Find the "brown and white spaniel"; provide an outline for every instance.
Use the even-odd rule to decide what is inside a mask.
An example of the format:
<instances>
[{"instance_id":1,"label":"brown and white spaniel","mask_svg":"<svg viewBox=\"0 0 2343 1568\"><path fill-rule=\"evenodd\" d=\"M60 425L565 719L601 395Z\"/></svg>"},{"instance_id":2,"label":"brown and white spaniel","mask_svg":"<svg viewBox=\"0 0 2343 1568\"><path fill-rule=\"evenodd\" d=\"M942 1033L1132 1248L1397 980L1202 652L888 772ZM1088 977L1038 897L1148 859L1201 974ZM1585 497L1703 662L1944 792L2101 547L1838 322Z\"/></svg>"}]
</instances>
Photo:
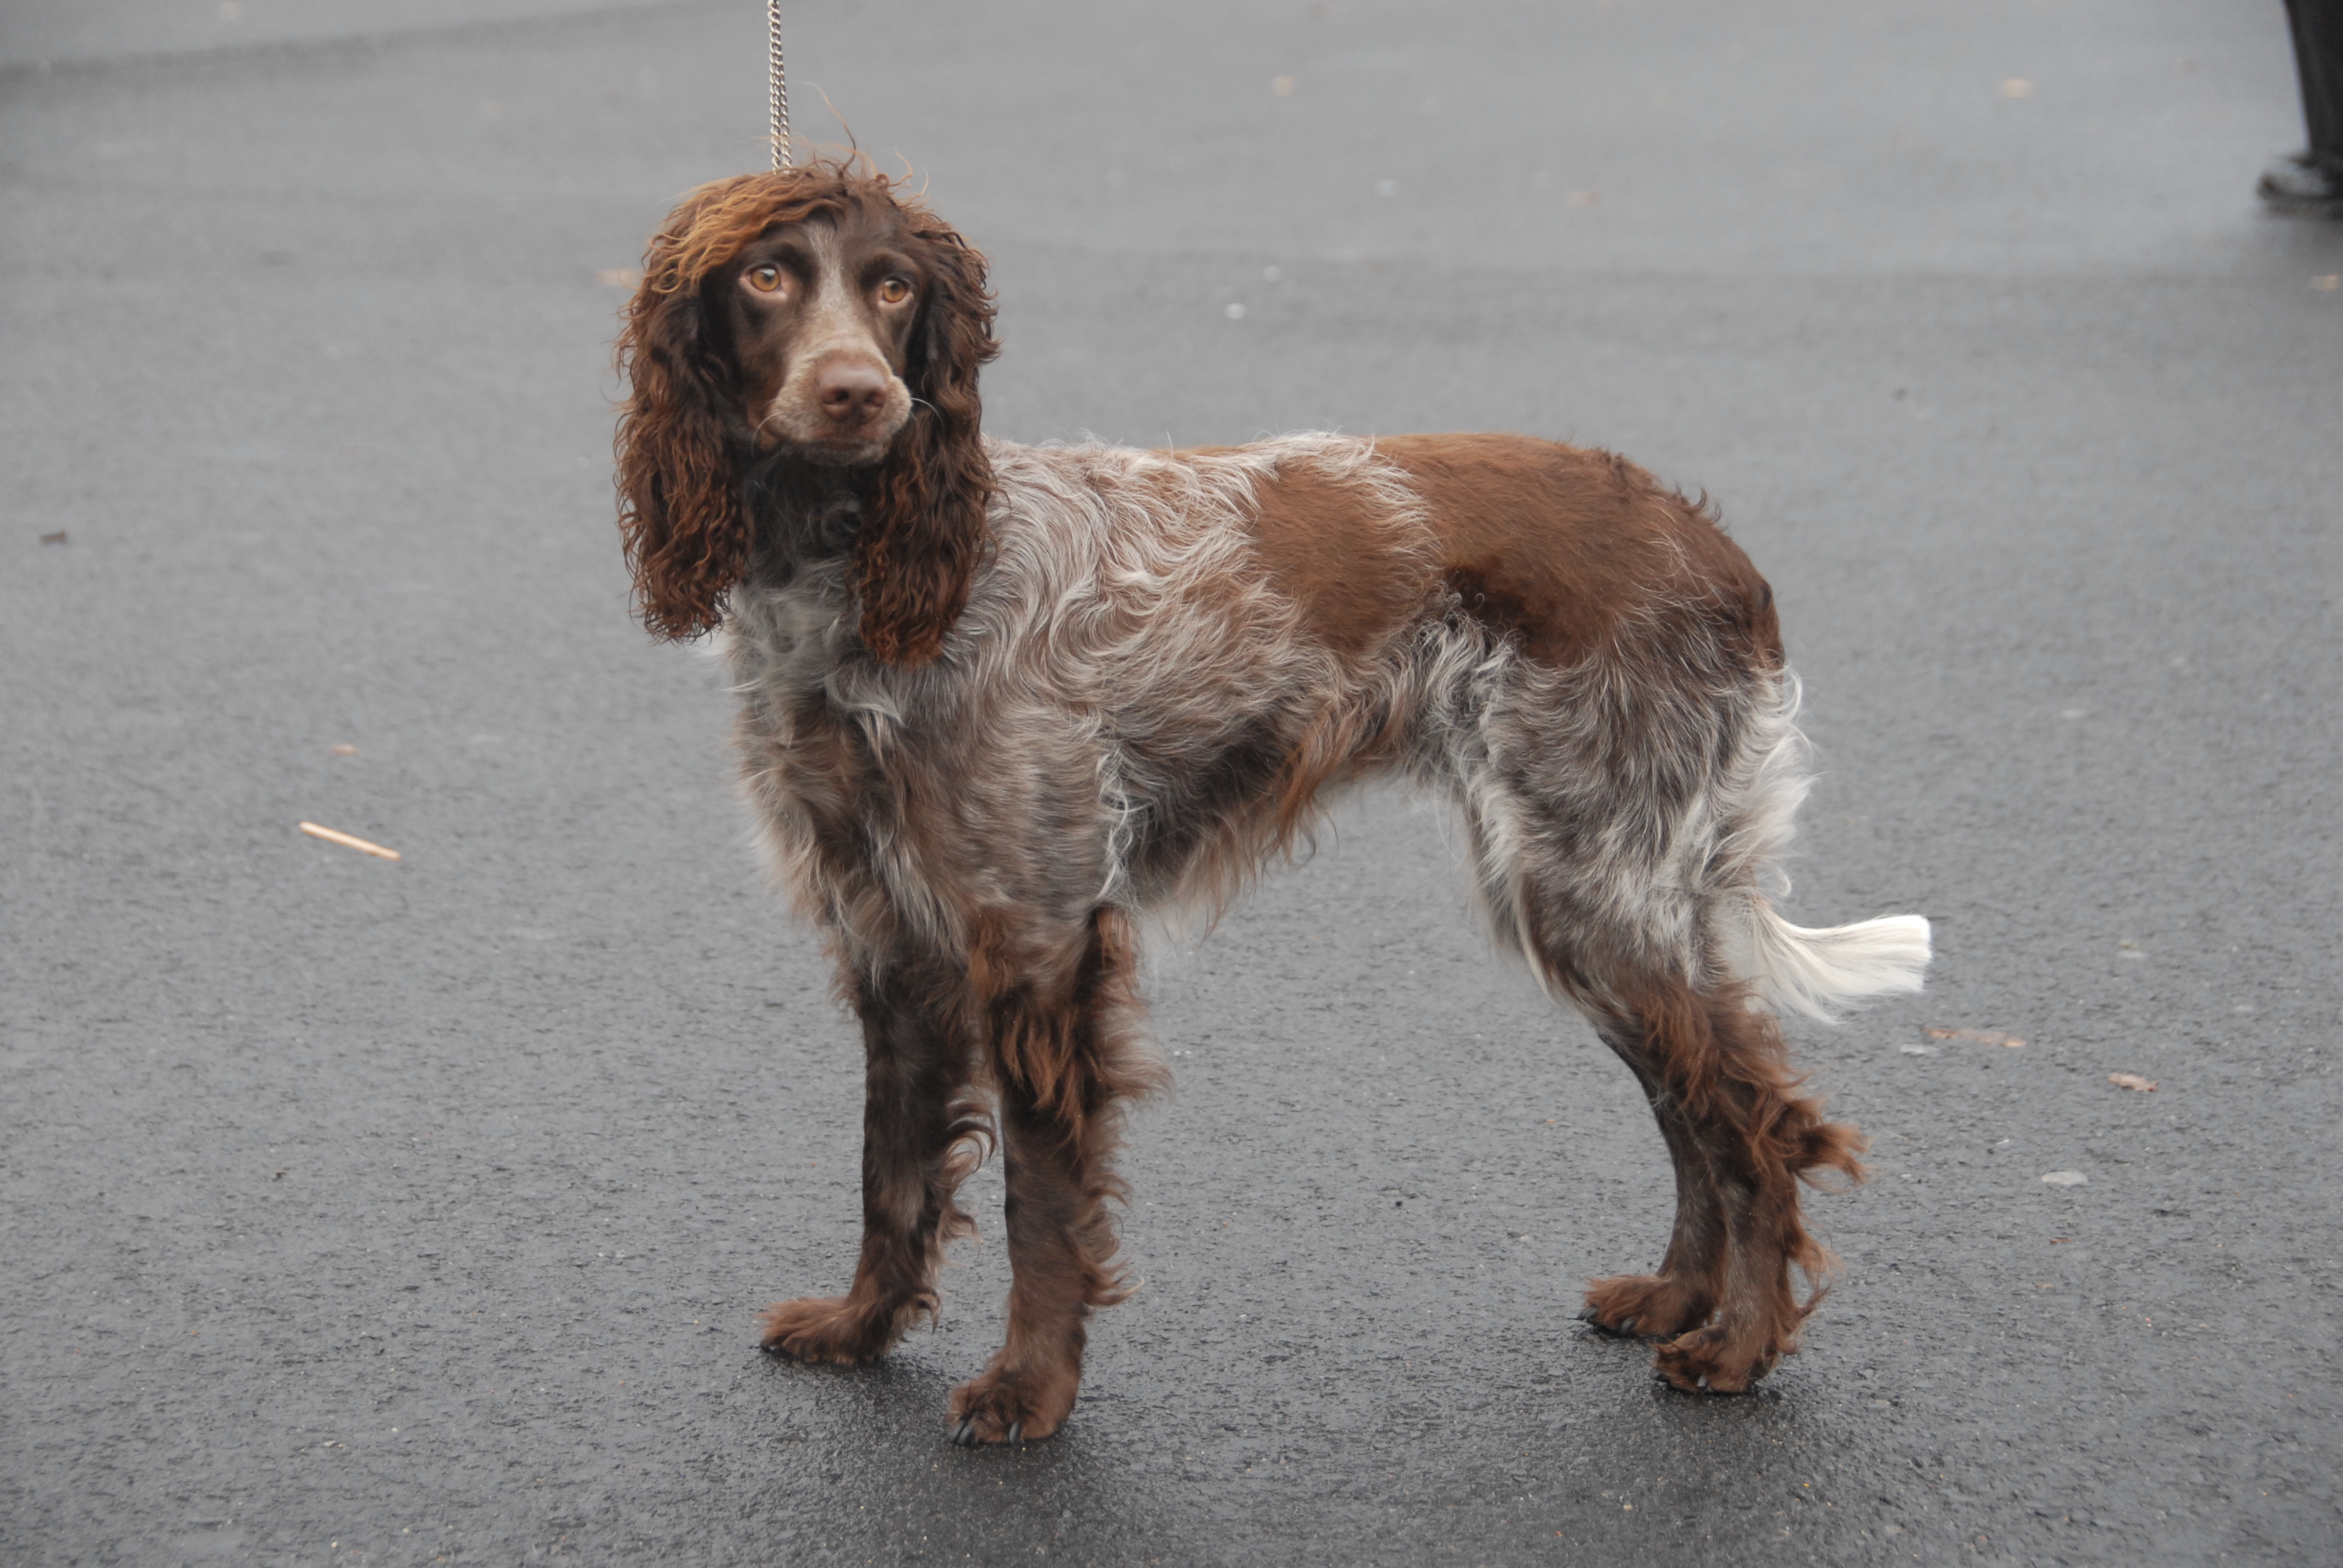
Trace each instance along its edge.
<instances>
[{"instance_id":1,"label":"brown and white spaniel","mask_svg":"<svg viewBox=\"0 0 2343 1568\"><path fill-rule=\"evenodd\" d=\"M1657 1370L1680 1389L1739 1392L1792 1351L1831 1260L1801 1224L1798 1179L1828 1170L1859 1180L1862 1137L1799 1093L1769 1001L1811 1012L1921 983L1929 930L1913 915L1813 930L1785 921L1763 890L1808 779L1770 589L1710 514L1621 457L1513 435L1293 436L1240 447L1175 450L1019 446L980 435L978 369L997 353L982 257L922 205L864 166L825 162L718 182L690 194L651 243L618 352L631 389L617 436L621 520L644 620L667 638L721 630L737 680L745 789L779 873L829 938L867 1048L862 1249L846 1294L779 1302L761 1321L767 1348L801 1361L870 1362L937 1305L941 1246L970 1225L954 1191L996 1139L1004 1148L1011 1289L1006 1345L950 1400L956 1441L1010 1443L1050 1435L1075 1405L1089 1312L1126 1294L1108 1201L1122 1191L1111 1162L1127 1105L1163 1079L1137 1040L1132 922L1149 909L1215 904L1297 839L1340 786L1393 773L1455 800L1493 936L1623 1058L1647 1093L1675 1167L1678 1212L1658 1271L1594 1281L1584 1314L1604 1330L1658 1340Z\"/></svg>"}]
</instances>

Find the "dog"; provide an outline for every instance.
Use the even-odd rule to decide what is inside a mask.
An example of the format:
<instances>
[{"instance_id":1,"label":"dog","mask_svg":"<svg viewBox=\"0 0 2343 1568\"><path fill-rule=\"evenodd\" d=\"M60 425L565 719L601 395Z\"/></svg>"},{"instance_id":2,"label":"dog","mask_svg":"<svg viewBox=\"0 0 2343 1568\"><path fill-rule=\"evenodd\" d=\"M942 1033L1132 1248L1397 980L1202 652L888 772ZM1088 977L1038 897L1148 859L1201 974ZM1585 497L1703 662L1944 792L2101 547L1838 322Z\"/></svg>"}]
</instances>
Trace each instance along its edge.
<instances>
[{"instance_id":1,"label":"dog","mask_svg":"<svg viewBox=\"0 0 2343 1568\"><path fill-rule=\"evenodd\" d=\"M1047 1438L1074 1408L1090 1313L1129 1294L1109 1205L1125 1191L1111 1165L1127 1106L1164 1081L1137 1037L1133 920L1149 910L1214 909L1308 831L1332 790L1393 774L1455 800L1492 934L1624 1060L1647 1094L1675 1168L1677 1214L1658 1272L1594 1281L1582 1315L1604 1331L1657 1340L1655 1369L1678 1389L1742 1392L1795 1348L1831 1261L1801 1223L1799 1179L1861 1176L1862 1136L1798 1092L1772 1005L1823 1015L1854 998L1919 987L1930 935L1916 915L1803 930L1775 911L1765 876L1808 783L1772 592L1714 516L1620 457L1516 436L1294 437L1192 451L1015 445L980 433L979 369L997 355L984 258L920 201L860 161L822 161L714 183L689 194L650 243L617 349L628 390L616 440L621 529L645 625L668 639L720 631L740 701L737 735L747 796L778 874L826 936L867 1051L862 1245L845 1295L780 1302L762 1316L763 1346L805 1362L870 1362L937 1307L943 1245L971 1228L954 1191L995 1145L1004 1153L1011 1291L1005 1345L950 1398L950 1434L964 1445Z\"/></svg>"}]
</instances>

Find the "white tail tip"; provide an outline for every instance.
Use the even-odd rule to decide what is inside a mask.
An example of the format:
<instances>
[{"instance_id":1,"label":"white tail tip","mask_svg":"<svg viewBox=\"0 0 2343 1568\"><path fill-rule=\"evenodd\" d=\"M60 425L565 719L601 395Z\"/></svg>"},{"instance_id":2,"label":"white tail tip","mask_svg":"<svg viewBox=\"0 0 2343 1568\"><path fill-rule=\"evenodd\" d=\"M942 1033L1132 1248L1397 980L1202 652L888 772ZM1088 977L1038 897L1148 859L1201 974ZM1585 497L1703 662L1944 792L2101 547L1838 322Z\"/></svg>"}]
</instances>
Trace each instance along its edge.
<instances>
[{"instance_id":1,"label":"white tail tip","mask_svg":"<svg viewBox=\"0 0 2343 1568\"><path fill-rule=\"evenodd\" d=\"M1832 1020L1845 1004L1873 996L1920 990L1931 954L1931 936L1928 920L1916 915L1889 916L1832 928L1802 928L1785 920L1762 900L1755 904L1753 940L1755 974L1778 1004L1818 1019Z\"/></svg>"}]
</instances>

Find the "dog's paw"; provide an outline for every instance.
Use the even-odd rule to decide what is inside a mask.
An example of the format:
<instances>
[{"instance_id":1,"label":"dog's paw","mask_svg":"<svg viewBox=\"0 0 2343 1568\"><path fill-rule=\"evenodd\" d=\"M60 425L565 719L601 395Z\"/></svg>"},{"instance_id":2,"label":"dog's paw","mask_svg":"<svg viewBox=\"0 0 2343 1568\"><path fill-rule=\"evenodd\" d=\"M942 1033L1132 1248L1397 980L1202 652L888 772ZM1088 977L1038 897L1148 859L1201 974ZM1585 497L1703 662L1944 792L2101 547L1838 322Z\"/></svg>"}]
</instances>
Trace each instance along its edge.
<instances>
[{"instance_id":1,"label":"dog's paw","mask_svg":"<svg viewBox=\"0 0 2343 1568\"><path fill-rule=\"evenodd\" d=\"M1024 1370L992 1369L953 1391L949 1407L952 1442L959 1445L1017 1444L1039 1441L1052 1435L1072 1409L1079 1373L1059 1374L1037 1373Z\"/></svg>"},{"instance_id":2,"label":"dog's paw","mask_svg":"<svg viewBox=\"0 0 2343 1568\"><path fill-rule=\"evenodd\" d=\"M1684 1392L1725 1394L1744 1392L1772 1370L1783 1352L1769 1336L1735 1332L1721 1324L1684 1334L1658 1348L1654 1367L1671 1385Z\"/></svg>"},{"instance_id":3,"label":"dog's paw","mask_svg":"<svg viewBox=\"0 0 2343 1568\"><path fill-rule=\"evenodd\" d=\"M1707 1317L1712 1307L1705 1292L1668 1275L1613 1276L1594 1281L1585 1292L1585 1308L1580 1318L1603 1332L1625 1337L1673 1337L1698 1325Z\"/></svg>"},{"instance_id":4,"label":"dog's paw","mask_svg":"<svg viewBox=\"0 0 2343 1568\"><path fill-rule=\"evenodd\" d=\"M767 1352L800 1362L853 1364L877 1361L890 1347L892 1336L865 1311L845 1297L799 1299L773 1304L760 1318L760 1346Z\"/></svg>"}]
</instances>

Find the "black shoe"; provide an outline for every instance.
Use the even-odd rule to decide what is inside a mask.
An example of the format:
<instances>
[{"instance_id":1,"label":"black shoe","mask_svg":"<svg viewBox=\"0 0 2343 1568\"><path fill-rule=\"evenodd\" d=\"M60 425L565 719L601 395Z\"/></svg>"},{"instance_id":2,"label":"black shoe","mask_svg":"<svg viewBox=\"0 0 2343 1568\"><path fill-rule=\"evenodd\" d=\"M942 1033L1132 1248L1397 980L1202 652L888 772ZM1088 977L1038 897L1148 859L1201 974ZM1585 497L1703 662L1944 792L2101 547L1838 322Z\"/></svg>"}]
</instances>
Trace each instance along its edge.
<instances>
[{"instance_id":1,"label":"black shoe","mask_svg":"<svg viewBox=\"0 0 2343 1568\"><path fill-rule=\"evenodd\" d=\"M2261 176L2257 188L2258 195L2273 211L2289 215L2343 218L2343 178L2304 154L2284 157L2271 164Z\"/></svg>"}]
</instances>

